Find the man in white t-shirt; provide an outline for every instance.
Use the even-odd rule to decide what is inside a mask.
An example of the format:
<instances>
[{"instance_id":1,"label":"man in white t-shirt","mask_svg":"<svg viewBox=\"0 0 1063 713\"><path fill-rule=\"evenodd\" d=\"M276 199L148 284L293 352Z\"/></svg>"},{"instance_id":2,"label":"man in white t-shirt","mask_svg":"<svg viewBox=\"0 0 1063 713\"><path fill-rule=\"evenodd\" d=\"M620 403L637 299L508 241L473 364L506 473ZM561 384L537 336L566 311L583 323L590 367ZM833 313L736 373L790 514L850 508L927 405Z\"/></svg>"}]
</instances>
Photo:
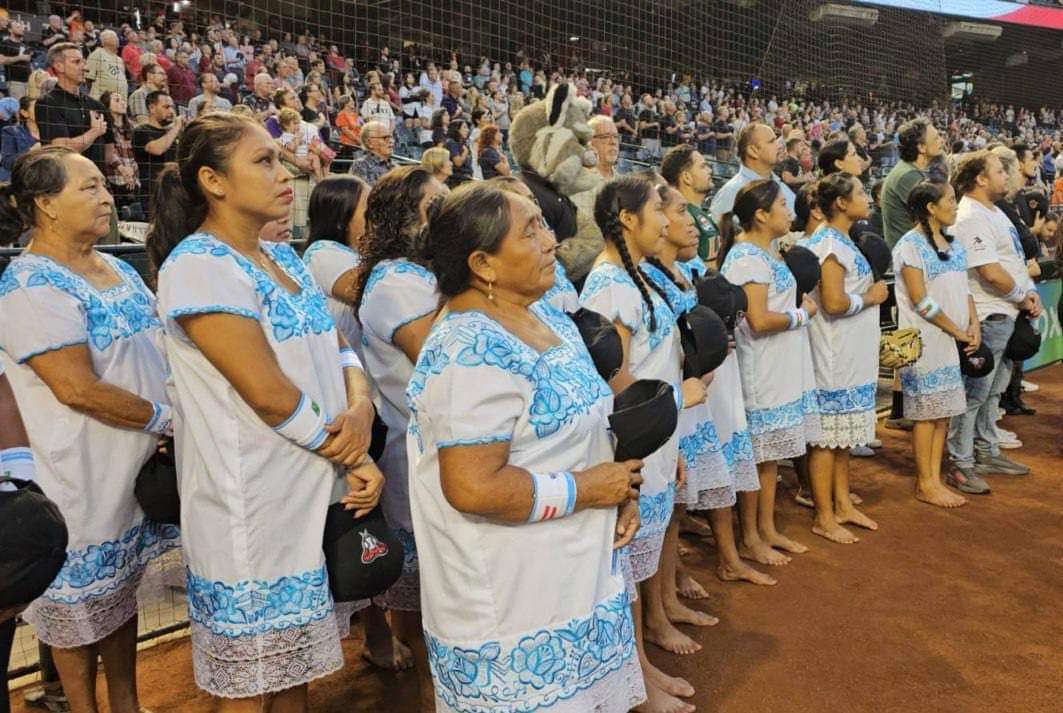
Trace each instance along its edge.
<instances>
[{"instance_id":1,"label":"man in white t-shirt","mask_svg":"<svg viewBox=\"0 0 1063 713\"><path fill-rule=\"evenodd\" d=\"M1001 455L995 428L999 396L1004 390L1011 375L1011 362L1004 356L1005 348L1013 332L1016 318L1022 310L1035 318L1042 312L1040 299L1028 272L1018 234L1010 220L993 204L1007 194L1008 175L999 159L986 150L964 155L958 164L952 181L961 196L956 224L950 230L967 252L969 286L980 323L982 341L993 354L995 367L991 374L980 378L966 377L967 411L951 419L948 447L953 466L948 477L948 483L964 492L979 494L990 492L981 475L998 474L1023 475L1030 469Z\"/></svg>"}]
</instances>

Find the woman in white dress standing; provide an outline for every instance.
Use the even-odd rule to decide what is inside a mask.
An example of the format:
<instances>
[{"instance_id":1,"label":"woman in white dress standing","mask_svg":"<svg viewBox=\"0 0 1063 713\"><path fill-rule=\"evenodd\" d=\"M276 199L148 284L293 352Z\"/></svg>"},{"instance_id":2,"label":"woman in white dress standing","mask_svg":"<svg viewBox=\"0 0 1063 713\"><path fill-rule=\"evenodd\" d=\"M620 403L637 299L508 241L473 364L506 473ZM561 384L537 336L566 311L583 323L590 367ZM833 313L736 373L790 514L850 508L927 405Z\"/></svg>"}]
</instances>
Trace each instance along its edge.
<instances>
[{"instance_id":1,"label":"woman in white dress standing","mask_svg":"<svg viewBox=\"0 0 1063 713\"><path fill-rule=\"evenodd\" d=\"M663 246L667 223L659 194L649 179L628 175L604 184L595 202L595 218L605 238L605 247L585 281L580 298L581 305L612 320L622 340L624 359L619 373L609 382L614 393L619 393L638 379L655 379L673 384L683 407L690 408L705 401L705 385L698 379L681 380L681 347L675 315L665 301L649 285L648 278L636 267L647 256L656 255ZM639 497L641 526L628 551L634 581L640 584L640 599L635 601L634 612L648 699L645 709L689 712L693 708L675 697L691 697L695 691L686 680L666 675L647 660L642 642L644 626L641 601L651 587L661 587L659 565L666 532L672 517L677 481L682 468L678 450L678 434L674 434L664 446L646 458L642 473L644 480Z\"/></svg>"},{"instance_id":2,"label":"woman in white dress standing","mask_svg":"<svg viewBox=\"0 0 1063 713\"><path fill-rule=\"evenodd\" d=\"M391 626L399 642L412 650L420 684L421 710L433 711L433 697L420 616L421 601L418 570L419 561L410 509L405 433L410 421L405 392L422 346L440 308L436 280L427 266L415 257L415 239L426 221L428 205L448 189L420 166L406 166L390 171L375 184L367 199L366 232L361 245L362 267L355 300L362 329L365 364L373 382L380 415L388 430L380 465L386 479L382 507L389 526L401 537L405 550L403 573L397 582L376 601L391 612Z\"/></svg>"},{"instance_id":3,"label":"woman in white dress standing","mask_svg":"<svg viewBox=\"0 0 1063 713\"><path fill-rule=\"evenodd\" d=\"M933 505L948 508L962 506L967 498L946 488L941 479L941 464L950 418L966 410L966 398L956 342L962 343L968 355L977 350L981 342L980 325L968 285L966 250L944 230L957 219L957 200L951 184L926 182L917 185L909 195L908 207L916 226L899 240L893 250L894 273L900 278L896 284L899 328L915 327L921 331L923 350L919 360L900 371L905 415L914 421L912 440L917 473L916 498Z\"/></svg>"},{"instance_id":4,"label":"woman in white dress standing","mask_svg":"<svg viewBox=\"0 0 1063 713\"><path fill-rule=\"evenodd\" d=\"M734 330L748 423L760 484L754 529L745 521L754 515L743 508L743 555L767 565L786 565L791 559L774 548L793 553L805 552L808 548L778 532L774 515L778 460L803 455L807 443L822 436L807 327L817 307L806 295L801 307L796 309L796 279L776 252L772 242L789 231L791 216L777 182L760 180L743 187L736 196L733 212L743 231L733 245L731 215L724 216L721 254L724 261L720 272L729 281L744 288L748 302L746 317Z\"/></svg>"},{"instance_id":5,"label":"woman in white dress standing","mask_svg":"<svg viewBox=\"0 0 1063 713\"><path fill-rule=\"evenodd\" d=\"M841 525L848 523L875 531L878 524L857 509L851 500L849 484L850 449L874 441L876 420L875 405L880 334L878 306L889 297L885 282L874 278L870 264L848 236L853 223L870 215L870 199L858 178L843 172L823 177L816 186L816 198L825 222L810 236L796 243L812 251L820 261L821 279L811 296L818 306L818 316L812 319L809 330L823 434L822 438L812 442L809 465L815 514L812 532L831 541L844 544L856 543L858 538Z\"/></svg>"},{"instance_id":6,"label":"woman in white dress standing","mask_svg":"<svg viewBox=\"0 0 1063 713\"><path fill-rule=\"evenodd\" d=\"M408 435L411 501L420 554L424 624L439 711L528 711L547 709L561 713L625 713L644 699L628 596L614 550L629 542L638 525L639 460L615 463L606 421L612 406L612 392L596 371L571 319L541 299L553 281L556 243L533 201L480 184L460 187L444 201L427 226L422 248L447 302L425 342L407 391L412 418Z\"/></svg>"},{"instance_id":7,"label":"woman in white dress standing","mask_svg":"<svg viewBox=\"0 0 1063 713\"><path fill-rule=\"evenodd\" d=\"M306 712L306 683L341 668L344 660L321 547L327 505L341 499L358 513L368 512L379 498L383 478L366 454L373 414L368 385L349 346L337 332L324 298L306 267L287 244L262 242L258 237L262 225L286 214L293 199L290 173L280 164L275 143L257 122L230 114L207 114L186 126L175 162L160 175L159 192L168 199L157 207L147 245L158 272L158 292L178 409L176 422L183 533L188 566L188 601L196 684L217 698L220 711Z\"/></svg>"},{"instance_id":8,"label":"woman in white dress standing","mask_svg":"<svg viewBox=\"0 0 1063 713\"><path fill-rule=\"evenodd\" d=\"M0 279L0 343L4 364L28 431L36 481L62 512L70 532L66 561L58 576L24 614L42 641L51 646L66 696L75 711L96 711L97 657L103 660L111 711L138 713L136 682L137 589L148 561L178 544L178 529L147 521L135 498L133 485L141 468L157 448L160 435L171 435L172 410L165 388L167 367L154 297L130 265L95 250L95 243L108 233L113 201L102 174L92 162L67 148L47 147L23 155L14 165L11 182L0 189L1 245L29 229L32 237L25 251L11 262Z\"/></svg>"}]
</instances>

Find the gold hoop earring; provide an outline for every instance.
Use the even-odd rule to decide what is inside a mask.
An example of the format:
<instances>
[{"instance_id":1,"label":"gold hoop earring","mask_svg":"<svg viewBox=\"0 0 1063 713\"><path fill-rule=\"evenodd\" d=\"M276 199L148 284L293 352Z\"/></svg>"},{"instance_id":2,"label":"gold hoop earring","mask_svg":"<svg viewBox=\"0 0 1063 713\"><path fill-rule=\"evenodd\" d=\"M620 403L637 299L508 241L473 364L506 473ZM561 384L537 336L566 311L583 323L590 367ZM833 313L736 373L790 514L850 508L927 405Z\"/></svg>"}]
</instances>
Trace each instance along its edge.
<instances>
[{"instance_id":1,"label":"gold hoop earring","mask_svg":"<svg viewBox=\"0 0 1063 713\"><path fill-rule=\"evenodd\" d=\"M488 293L487 297L489 301L494 302L493 285L493 281L488 281Z\"/></svg>"}]
</instances>

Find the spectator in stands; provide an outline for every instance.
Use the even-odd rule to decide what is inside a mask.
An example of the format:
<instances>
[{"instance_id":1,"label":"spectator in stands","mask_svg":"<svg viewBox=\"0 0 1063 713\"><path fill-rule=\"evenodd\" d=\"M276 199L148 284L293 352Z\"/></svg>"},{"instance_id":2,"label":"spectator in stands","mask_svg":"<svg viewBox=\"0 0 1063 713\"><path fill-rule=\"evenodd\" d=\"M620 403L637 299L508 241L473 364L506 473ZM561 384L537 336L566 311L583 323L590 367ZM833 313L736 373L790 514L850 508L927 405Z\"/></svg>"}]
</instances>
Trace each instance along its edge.
<instances>
[{"instance_id":1,"label":"spectator in stands","mask_svg":"<svg viewBox=\"0 0 1063 713\"><path fill-rule=\"evenodd\" d=\"M321 133L323 140L327 140L329 136L329 123L327 113L327 107L325 103L325 95L319 86L309 82L300 89L298 96L303 108L300 113L303 120L312 125Z\"/></svg>"},{"instance_id":2,"label":"spectator in stands","mask_svg":"<svg viewBox=\"0 0 1063 713\"><path fill-rule=\"evenodd\" d=\"M616 166L619 159L620 145L620 135L616 125L612 119L603 115L598 115L590 118L588 125L593 132L590 144L597 156L596 169L605 181L609 181L617 175Z\"/></svg>"},{"instance_id":3,"label":"spectator in stands","mask_svg":"<svg viewBox=\"0 0 1063 713\"><path fill-rule=\"evenodd\" d=\"M908 199L912 188L927 177L927 171L932 161L942 154L942 141L936 128L925 119L919 118L905 123L899 128L897 137L900 162L892 168L885 180L882 192L882 208L884 237L891 248L900 237L911 229L912 223L907 208Z\"/></svg>"},{"instance_id":4,"label":"spectator in stands","mask_svg":"<svg viewBox=\"0 0 1063 713\"><path fill-rule=\"evenodd\" d=\"M166 71L159 65L149 62L142 65L141 82L140 86L129 95L128 104L128 112L135 126L147 120L148 112L146 98L148 94L160 91L169 92Z\"/></svg>"},{"instance_id":5,"label":"spectator in stands","mask_svg":"<svg viewBox=\"0 0 1063 713\"><path fill-rule=\"evenodd\" d=\"M642 147L647 157L654 160L661 155L660 122L653 98L650 94L644 94L639 107L637 127Z\"/></svg>"},{"instance_id":6,"label":"spectator in stands","mask_svg":"<svg viewBox=\"0 0 1063 713\"><path fill-rule=\"evenodd\" d=\"M41 45L50 52L55 45L61 43L66 43L70 41L70 35L61 18L57 15L50 15L48 18L48 24L42 29L41 36Z\"/></svg>"},{"instance_id":7,"label":"spectator in stands","mask_svg":"<svg viewBox=\"0 0 1063 713\"><path fill-rule=\"evenodd\" d=\"M111 142L105 117L107 110L100 102L80 92L85 73L85 60L79 48L71 43L60 42L52 45L48 53L48 64L57 77L57 85L36 103L35 114L43 145L63 146L86 156L102 170L105 166L104 153L105 144Z\"/></svg>"},{"instance_id":8,"label":"spectator in stands","mask_svg":"<svg viewBox=\"0 0 1063 713\"><path fill-rule=\"evenodd\" d=\"M185 107L196 94L196 74L189 65L189 53L182 49L175 52L175 63L167 71L167 77L170 95L177 106Z\"/></svg>"},{"instance_id":9,"label":"spectator in stands","mask_svg":"<svg viewBox=\"0 0 1063 713\"><path fill-rule=\"evenodd\" d=\"M281 135L277 140L282 147L293 154L297 165L308 165L308 171L318 181L323 180L326 175L326 170L319 156L311 150L312 142L318 138L316 131L312 125L302 120L298 112L290 108L283 108L278 115L278 122L282 131Z\"/></svg>"},{"instance_id":10,"label":"spectator in stands","mask_svg":"<svg viewBox=\"0 0 1063 713\"><path fill-rule=\"evenodd\" d=\"M85 76L90 88L90 96L98 100L104 92L116 92L126 97L128 90L125 65L118 53L119 46L117 33L111 30L104 30L100 36L100 46L93 50L86 62Z\"/></svg>"},{"instance_id":11,"label":"spectator in stands","mask_svg":"<svg viewBox=\"0 0 1063 713\"><path fill-rule=\"evenodd\" d=\"M725 108L721 108L713 125L716 142L716 158L720 161L731 161L734 156L734 142L735 128L729 121L729 111Z\"/></svg>"},{"instance_id":12,"label":"spectator in stands","mask_svg":"<svg viewBox=\"0 0 1063 713\"><path fill-rule=\"evenodd\" d=\"M426 149L422 155L421 162L421 167L430 172L435 179L445 185L453 173L453 165L450 158L450 153L446 148L440 147Z\"/></svg>"},{"instance_id":13,"label":"spectator in stands","mask_svg":"<svg viewBox=\"0 0 1063 713\"><path fill-rule=\"evenodd\" d=\"M268 117L274 114L277 110L272 101L273 78L267 73L262 72L254 76L252 93L243 99L243 103L251 108L260 122L265 122Z\"/></svg>"},{"instance_id":14,"label":"spectator in stands","mask_svg":"<svg viewBox=\"0 0 1063 713\"><path fill-rule=\"evenodd\" d=\"M126 33L126 42L121 51L121 57L124 63L129 77L136 81L141 75L142 66L141 59L144 52L141 42L140 34L135 29L129 29Z\"/></svg>"},{"instance_id":15,"label":"spectator in stands","mask_svg":"<svg viewBox=\"0 0 1063 713\"><path fill-rule=\"evenodd\" d=\"M27 94L31 65L32 51L24 36L25 28L24 23L18 20L10 22L8 35L0 41L0 66L4 66L8 96L16 99L20 99Z\"/></svg>"},{"instance_id":16,"label":"spectator in stands","mask_svg":"<svg viewBox=\"0 0 1063 713\"><path fill-rule=\"evenodd\" d=\"M867 222L870 231L880 236L883 236L883 224L881 204L881 197L884 184L884 180L877 180L871 185L870 192L872 200L872 210Z\"/></svg>"},{"instance_id":17,"label":"spectator in stands","mask_svg":"<svg viewBox=\"0 0 1063 713\"><path fill-rule=\"evenodd\" d=\"M154 199L156 188L156 179L167 163L175 160L177 153L177 141L183 125L183 119L176 114L173 99L164 92L153 92L147 96L148 118L146 122L136 127L133 134L133 150L139 169L139 176L142 195L150 212L154 212Z\"/></svg>"},{"instance_id":18,"label":"spectator in stands","mask_svg":"<svg viewBox=\"0 0 1063 713\"><path fill-rule=\"evenodd\" d=\"M395 125L394 112L390 103L385 94L383 86L380 82L374 82L369 87L370 96L363 102L360 113L364 121L377 121L387 126L389 131L394 131Z\"/></svg>"},{"instance_id":19,"label":"spectator in stands","mask_svg":"<svg viewBox=\"0 0 1063 713\"><path fill-rule=\"evenodd\" d=\"M462 103L462 99L464 95L464 89L460 81L451 81L448 86L448 90L441 103L441 107L446 110L452 122L456 119L461 118L464 113Z\"/></svg>"},{"instance_id":20,"label":"spectator in stands","mask_svg":"<svg viewBox=\"0 0 1063 713\"><path fill-rule=\"evenodd\" d=\"M419 79L420 86L428 90L433 96L435 106L441 107L444 94L444 90L442 82L439 77L439 72L434 64L430 63Z\"/></svg>"},{"instance_id":21,"label":"spectator in stands","mask_svg":"<svg viewBox=\"0 0 1063 713\"><path fill-rule=\"evenodd\" d=\"M665 154L660 167L661 176L683 196L699 236L698 245L698 256L704 261L715 262L719 248L719 232L708 211L704 210L704 202L713 187L712 167L704 156L691 145L681 145L672 148Z\"/></svg>"},{"instance_id":22,"label":"spectator in stands","mask_svg":"<svg viewBox=\"0 0 1063 713\"><path fill-rule=\"evenodd\" d=\"M274 138L279 138L282 131L279 122L279 112L286 108L291 109L300 114L303 107L295 91L290 88L287 84L281 84L278 89L274 92L272 103L274 113L265 120L265 127Z\"/></svg>"},{"instance_id":23,"label":"spectator in stands","mask_svg":"<svg viewBox=\"0 0 1063 713\"><path fill-rule=\"evenodd\" d=\"M507 159L502 150L502 137L500 129L495 124L487 124L481 131L477 140L477 162L481 169L482 179L487 180L500 175L506 176L510 175L510 167Z\"/></svg>"},{"instance_id":24,"label":"spectator in stands","mask_svg":"<svg viewBox=\"0 0 1063 713\"><path fill-rule=\"evenodd\" d=\"M106 175L108 182L108 186L118 207L126 206L140 197L139 173L133 146L134 129L127 113L127 103L123 95L117 92L105 92L101 97L101 103L108 108L107 119L112 141L105 146Z\"/></svg>"},{"instance_id":25,"label":"spectator in stands","mask_svg":"<svg viewBox=\"0 0 1063 713\"><path fill-rule=\"evenodd\" d=\"M448 187L454 188L463 183L473 179L473 169L471 151L468 144L469 130L468 124L464 120L458 119L452 119L447 132L446 148L450 153L453 166L453 173L448 182Z\"/></svg>"},{"instance_id":26,"label":"spectator in stands","mask_svg":"<svg viewBox=\"0 0 1063 713\"><path fill-rule=\"evenodd\" d=\"M779 146L773 130L765 124L755 123L744 127L738 136L737 151L741 166L737 174L725 183L715 195L710 206L710 212L719 227L724 214L732 212L735 196L739 190L750 182L761 179L770 179L781 184L781 193L792 216L794 207L795 195L773 171L779 160Z\"/></svg>"},{"instance_id":27,"label":"spectator in stands","mask_svg":"<svg viewBox=\"0 0 1063 713\"><path fill-rule=\"evenodd\" d=\"M632 145L636 143L638 135L637 120L632 104L632 100L629 94L625 94L621 97L619 108L617 108L612 117L615 125L620 136L620 143L623 145Z\"/></svg>"},{"instance_id":28,"label":"spectator in stands","mask_svg":"<svg viewBox=\"0 0 1063 713\"><path fill-rule=\"evenodd\" d=\"M362 154L352 161L349 172L359 177L371 186L394 166L391 158L394 148L394 137L389 123L372 119L364 124L361 133Z\"/></svg>"},{"instance_id":29,"label":"spectator in stands","mask_svg":"<svg viewBox=\"0 0 1063 713\"><path fill-rule=\"evenodd\" d=\"M345 158L353 158L356 149L360 147L361 121L357 111L355 100L347 94L339 99L336 121L336 127L339 133L338 140L341 147L340 155Z\"/></svg>"},{"instance_id":30,"label":"spectator in stands","mask_svg":"<svg viewBox=\"0 0 1063 713\"><path fill-rule=\"evenodd\" d=\"M17 158L31 149L39 143L39 133L33 118L33 101L26 96L18 100L9 97L0 100L0 122L6 123L0 131L0 182L10 181L12 169Z\"/></svg>"},{"instance_id":31,"label":"spectator in stands","mask_svg":"<svg viewBox=\"0 0 1063 713\"><path fill-rule=\"evenodd\" d=\"M785 146L786 155L779 165L781 180L796 194L803 185L815 180L814 173L802 171L800 159L806 144L804 139L795 137L787 140Z\"/></svg>"},{"instance_id":32,"label":"spectator in stands","mask_svg":"<svg viewBox=\"0 0 1063 713\"><path fill-rule=\"evenodd\" d=\"M817 161L821 176L844 172L852 176L859 177L863 164L855 146L847 137L828 142L820 151Z\"/></svg>"},{"instance_id":33,"label":"spectator in stands","mask_svg":"<svg viewBox=\"0 0 1063 713\"><path fill-rule=\"evenodd\" d=\"M231 102L218 94L222 87L217 77L210 72L200 75L199 82L201 93L190 100L188 107L190 116L194 118L208 111L229 111L232 107Z\"/></svg>"},{"instance_id":34,"label":"spectator in stands","mask_svg":"<svg viewBox=\"0 0 1063 713\"><path fill-rule=\"evenodd\" d=\"M980 494L989 492L989 487L981 476L992 474L1022 475L1029 472L1029 468L1001 455L995 427L998 400L1011 376L1011 362L1004 355L1005 347L1013 332L1015 320L1021 310L1036 318L1042 311L1040 297L1028 274L1025 260L1015 238L1013 225L995 203L1007 195L1008 175L1000 159L990 152L978 151L964 155L957 166L953 182L960 199L957 221L952 231L967 252L968 282L981 325L982 341L992 353L995 364L993 372L983 377L966 379L966 411L951 420L947 446L953 464L946 482L965 493ZM976 448L976 439L984 446Z\"/></svg>"}]
</instances>

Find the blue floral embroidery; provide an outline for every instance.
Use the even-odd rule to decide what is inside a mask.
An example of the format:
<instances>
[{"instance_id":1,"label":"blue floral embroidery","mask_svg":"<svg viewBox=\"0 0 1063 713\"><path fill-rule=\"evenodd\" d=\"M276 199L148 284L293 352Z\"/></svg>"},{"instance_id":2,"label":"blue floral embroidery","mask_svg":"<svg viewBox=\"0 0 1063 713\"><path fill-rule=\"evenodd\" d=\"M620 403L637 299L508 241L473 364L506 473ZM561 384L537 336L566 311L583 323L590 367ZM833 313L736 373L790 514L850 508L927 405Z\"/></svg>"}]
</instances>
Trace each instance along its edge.
<instances>
[{"instance_id":1,"label":"blue floral embroidery","mask_svg":"<svg viewBox=\"0 0 1063 713\"><path fill-rule=\"evenodd\" d=\"M698 303L695 295L680 288L665 273L649 262L643 262L640 267L649 280L664 292L672 312L676 314L684 314L690 311Z\"/></svg>"},{"instance_id":2,"label":"blue floral embroidery","mask_svg":"<svg viewBox=\"0 0 1063 713\"><path fill-rule=\"evenodd\" d=\"M871 274L870 264L859 249L851 239L836 229L829 226L823 225L815 231L812 235L797 242L800 246L805 247L815 252L814 248L826 239L831 239L849 248L854 256L854 261L857 277L862 278ZM819 256L822 262L823 256Z\"/></svg>"},{"instance_id":3,"label":"blue floral embroidery","mask_svg":"<svg viewBox=\"0 0 1063 713\"><path fill-rule=\"evenodd\" d=\"M673 511L676 489L675 483L673 481L663 490L653 495L639 495L640 527L635 536L636 541L657 536L666 530Z\"/></svg>"},{"instance_id":4,"label":"blue floral embroidery","mask_svg":"<svg viewBox=\"0 0 1063 713\"><path fill-rule=\"evenodd\" d=\"M635 300L641 315L640 324L625 324L635 335L645 329L649 334L648 340L650 351L654 350L671 334L677 318L669 307L654 290L648 289L658 329L650 331L650 312L646 310L637 286L624 269L611 263L601 263L589 273L580 296L580 301L586 305L590 299L613 284L623 285L633 293L626 298ZM613 314L602 314L611 320L618 319L614 310Z\"/></svg>"},{"instance_id":5,"label":"blue floral embroidery","mask_svg":"<svg viewBox=\"0 0 1063 713\"><path fill-rule=\"evenodd\" d=\"M47 599L65 603L76 603L111 592L123 586L130 577L136 575L151 559L179 545L179 530L174 526L145 521L124 532L119 539L107 541L68 551L62 568L43 596Z\"/></svg>"},{"instance_id":6,"label":"blue floral embroidery","mask_svg":"<svg viewBox=\"0 0 1063 713\"><path fill-rule=\"evenodd\" d=\"M407 389L407 400L412 420L416 419L418 397L422 394L428 380L452 365L471 368L490 366L521 376L532 383L532 400L528 408L529 420L539 438L551 435L577 416L588 412L602 399L611 398L611 391L595 370L571 320L548 304L539 302L531 309L562 338L562 343L540 354L504 330L493 320L478 312L450 313L433 328L422 350ZM496 438L501 434L488 434Z\"/></svg>"},{"instance_id":7,"label":"blue floral embroidery","mask_svg":"<svg viewBox=\"0 0 1063 713\"><path fill-rule=\"evenodd\" d=\"M815 391L807 391L800 398L778 406L747 410L747 417L750 433L754 435L759 435L786 428L792 428L802 423L805 417L809 415L819 413L818 397Z\"/></svg>"},{"instance_id":8,"label":"blue floral embroidery","mask_svg":"<svg viewBox=\"0 0 1063 713\"><path fill-rule=\"evenodd\" d=\"M705 264L699 257L695 257L689 260L681 262L677 262L676 266L687 281L692 282L704 276L707 271Z\"/></svg>"},{"instance_id":9,"label":"blue floral embroidery","mask_svg":"<svg viewBox=\"0 0 1063 713\"><path fill-rule=\"evenodd\" d=\"M98 351L106 351L116 340L130 338L141 332L161 327L151 294L135 270L117 258L100 254L116 272L121 281L115 286L100 291L79 275L45 256L24 253L12 261L0 279L0 298L19 288L51 287L69 295L79 303L84 314L88 345ZM51 349L67 345L50 345Z\"/></svg>"},{"instance_id":10,"label":"blue floral embroidery","mask_svg":"<svg viewBox=\"0 0 1063 713\"><path fill-rule=\"evenodd\" d=\"M817 389L816 393L819 406L819 412L823 414L842 414L860 412L875 409L875 397L876 387L874 383L831 390Z\"/></svg>"},{"instance_id":11,"label":"blue floral embroidery","mask_svg":"<svg viewBox=\"0 0 1063 713\"><path fill-rule=\"evenodd\" d=\"M204 255L231 259L252 280L270 324L273 337L277 342L310 334L328 333L334 329L334 323L323 295L305 266L288 244L262 242L262 248L300 288L299 294L292 294L277 284L271 277L252 262L212 236L204 233L189 235L173 250L160 269L164 270L185 254ZM219 305L216 310L247 315L246 309L229 307L225 309ZM201 312L206 309L193 310L176 310L168 316L175 317L182 313Z\"/></svg>"},{"instance_id":12,"label":"blue floral embroidery","mask_svg":"<svg viewBox=\"0 0 1063 713\"><path fill-rule=\"evenodd\" d=\"M360 261L359 254L346 245L335 241L322 239L314 242L307 247L303 254L302 259L305 265L309 265L314 257L321 251L334 250L347 253Z\"/></svg>"},{"instance_id":13,"label":"blue floral embroidery","mask_svg":"<svg viewBox=\"0 0 1063 713\"><path fill-rule=\"evenodd\" d=\"M728 253L720 272L729 280L728 273L734 264L743 257L751 257L761 261L768 266L772 274L772 282L775 293L781 294L796 288L796 280L784 262L775 258L759 247L748 241L735 244Z\"/></svg>"},{"instance_id":14,"label":"blue floral embroidery","mask_svg":"<svg viewBox=\"0 0 1063 713\"><path fill-rule=\"evenodd\" d=\"M693 432L679 439L679 450L688 466L692 465L707 453L720 450L719 436L713 420L706 419L698 424Z\"/></svg>"},{"instance_id":15,"label":"blue floral embroidery","mask_svg":"<svg viewBox=\"0 0 1063 713\"><path fill-rule=\"evenodd\" d=\"M469 713L492 713L502 710L515 713L528 713L570 698L620 668L634 653L634 632L627 595L623 591L597 605L587 618L576 618L559 627L539 630L523 637L510 648L504 649L498 640L462 647L448 645L426 632L425 637L437 695L450 707Z\"/></svg>"},{"instance_id":16,"label":"blue floral embroidery","mask_svg":"<svg viewBox=\"0 0 1063 713\"><path fill-rule=\"evenodd\" d=\"M559 310L564 310L566 303L578 303L579 296L573 285L569 280L563 266L560 261L555 261L555 280L553 286L542 296L541 301L547 302L551 304Z\"/></svg>"},{"instance_id":17,"label":"blue floral embroidery","mask_svg":"<svg viewBox=\"0 0 1063 713\"><path fill-rule=\"evenodd\" d=\"M929 282L942 274L949 272L967 273L967 258L965 248L957 241L953 241L949 247L947 260L942 261L930 245L926 237L917 231L913 230L905 234L897 243L894 249L895 256L904 246L912 245L917 251L922 264L912 264L908 266L924 271L925 280Z\"/></svg>"},{"instance_id":18,"label":"blue floral embroidery","mask_svg":"<svg viewBox=\"0 0 1063 713\"><path fill-rule=\"evenodd\" d=\"M434 288L436 284L436 277L425 267L411 261L404 259L385 260L378 263L373 268L366 282L363 292L362 299L363 303L376 285L388 274L414 274L429 282Z\"/></svg>"},{"instance_id":19,"label":"blue floral embroidery","mask_svg":"<svg viewBox=\"0 0 1063 713\"><path fill-rule=\"evenodd\" d=\"M331 615L333 608L326 570L321 568L272 580L245 580L233 583L205 579L189 570L187 576L189 618L218 634L230 637L259 634L302 626Z\"/></svg>"},{"instance_id":20,"label":"blue floral embroidery","mask_svg":"<svg viewBox=\"0 0 1063 713\"><path fill-rule=\"evenodd\" d=\"M732 434L731 439L726 443L722 445L722 451L729 470L733 471L737 463L744 462L750 462L754 460L751 437L748 431L740 431Z\"/></svg>"},{"instance_id":21,"label":"blue floral embroidery","mask_svg":"<svg viewBox=\"0 0 1063 713\"><path fill-rule=\"evenodd\" d=\"M938 368L930 371L922 372L914 368L906 368L901 370L901 383L903 392L910 396L935 393L963 387L963 378L962 373L958 365L952 365Z\"/></svg>"}]
</instances>

